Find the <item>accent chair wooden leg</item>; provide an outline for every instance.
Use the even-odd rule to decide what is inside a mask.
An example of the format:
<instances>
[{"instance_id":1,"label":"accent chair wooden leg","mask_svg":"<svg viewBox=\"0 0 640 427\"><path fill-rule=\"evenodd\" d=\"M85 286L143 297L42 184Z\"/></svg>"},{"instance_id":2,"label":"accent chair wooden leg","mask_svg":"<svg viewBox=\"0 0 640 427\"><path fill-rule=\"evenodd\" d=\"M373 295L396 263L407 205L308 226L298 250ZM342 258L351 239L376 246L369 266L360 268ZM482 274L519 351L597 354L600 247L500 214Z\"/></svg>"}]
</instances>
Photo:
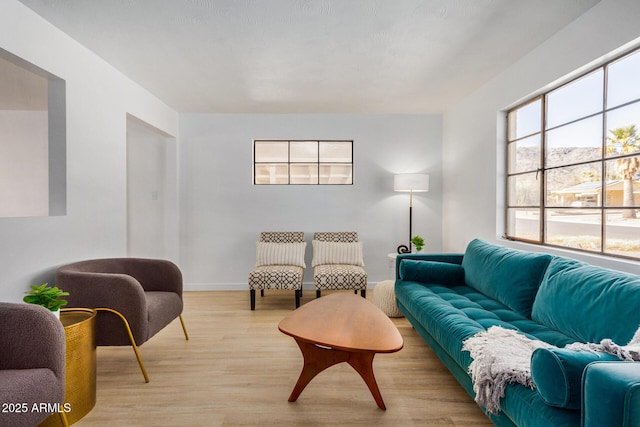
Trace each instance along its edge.
<instances>
[{"instance_id":1,"label":"accent chair wooden leg","mask_svg":"<svg viewBox=\"0 0 640 427\"><path fill-rule=\"evenodd\" d=\"M300 304L301 290L294 290L295 294L295 305L296 309L300 307Z\"/></svg>"},{"instance_id":2,"label":"accent chair wooden leg","mask_svg":"<svg viewBox=\"0 0 640 427\"><path fill-rule=\"evenodd\" d=\"M320 290L316 290L316 298L320 298L321 296L321 292Z\"/></svg>"},{"instance_id":3,"label":"accent chair wooden leg","mask_svg":"<svg viewBox=\"0 0 640 427\"><path fill-rule=\"evenodd\" d=\"M250 308L251 310L255 310L255 305L256 293L255 289L251 289L250 292Z\"/></svg>"},{"instance_id":4,"label":"accent chair wooden leg","mask_svg":"<svg viewBox=\"0 0 640 427\"><path fill-rule=\"evenodd\" d=\"M137 359L146 383L148 383L149 379L138 349L129 324L125 316L116 310L109 308L95 308L95 310L100 311L106 311L117 315L122 320L130 340L133 349Z\"/></svg>"},{"instance_id":5,"label":"accent chair wooden leg","mask_svg":"<svg viewBox=\"0 0 640 427\"><path fill-rule=\"evenodd\" d=\"M263 297L264 297L264 289L261 289L260 292L260 296Z\"/></svg>"},{"instance_id":6,"label":"accent chair wooden leg","mask_svg":"<svg viewBox=\"0 0 640 427\"><path fill-rule=\"evenodd\" d=\"M366 289L362 289L361 292L360 290L362 298L365 298L366 300ZM356 292L357 294L357 291Z\"/></svg>"},{"instance_id":7,"label":"accent chair wooden leg","mask_svg":"<svg viewBox=\"0 0 640 427\"><path fill-rule=\"evenodd\" d=\"M180 313L179 317L181 324L185 337L186 340L189 340L189 338L184 321L182 316Z\"/></svg>"}]
</instances>

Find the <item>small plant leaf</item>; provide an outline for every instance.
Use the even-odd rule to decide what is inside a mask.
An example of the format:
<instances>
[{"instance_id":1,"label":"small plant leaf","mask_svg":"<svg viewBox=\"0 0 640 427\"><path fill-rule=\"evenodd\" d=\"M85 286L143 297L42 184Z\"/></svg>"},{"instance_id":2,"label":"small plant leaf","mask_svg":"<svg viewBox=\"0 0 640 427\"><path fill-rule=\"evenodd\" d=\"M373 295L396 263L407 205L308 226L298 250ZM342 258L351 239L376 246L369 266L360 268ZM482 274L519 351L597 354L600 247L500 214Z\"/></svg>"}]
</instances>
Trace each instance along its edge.
<instances>
[{"instance_id":1,"label":"small plant leaf","mask_svg":"<svg viewBox=\"0 0 640 427\"><path fill-rule=\"evenodd\" d=\"M48 287L47 282L40 285L30 285L30 291L24 292L28 295L22 298L25 303L37 304L45 307L52 311L56 311L60 309L60 307L67 305L68 301L60 298L60 297L69 296L69 293L62 290L57 287Z\"/></svg>"}]
</instances>

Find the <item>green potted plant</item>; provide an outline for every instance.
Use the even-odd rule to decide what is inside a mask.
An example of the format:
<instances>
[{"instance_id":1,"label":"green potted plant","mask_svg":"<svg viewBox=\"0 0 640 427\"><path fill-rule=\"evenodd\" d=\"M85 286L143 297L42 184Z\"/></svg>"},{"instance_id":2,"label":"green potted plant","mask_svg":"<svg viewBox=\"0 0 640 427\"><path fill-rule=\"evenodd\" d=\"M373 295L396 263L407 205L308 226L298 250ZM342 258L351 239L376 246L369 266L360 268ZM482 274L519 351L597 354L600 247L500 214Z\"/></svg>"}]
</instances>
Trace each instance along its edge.
<instances>
[{"instance_id":1,"label":"green potted plant","mask_svg":"<svg viewBox=\"0 0 640 427\"><path fill-rule=\"evenodd\" d=\"M47 282L41 285L31 285L31 290L26 292L27 295L23 298L24 302L43 306L51 311L59 318L60 307L67 305L68 301L64 299L60 299L60 297L68 296L70 294L56 287L49 287Z\"/></svg>"},{"instance_id":2,"label":"green potted plant","mask_svg":"<svg viewBox=\"0 0 640 427\"><path fill-rule=\"evenodd\" d=\"M425 245L425 241L424 240L421 236L417 235L411 239L411 242L414 246L417 252L420 252L424 246Z\"/></svg>"}]
</instances>

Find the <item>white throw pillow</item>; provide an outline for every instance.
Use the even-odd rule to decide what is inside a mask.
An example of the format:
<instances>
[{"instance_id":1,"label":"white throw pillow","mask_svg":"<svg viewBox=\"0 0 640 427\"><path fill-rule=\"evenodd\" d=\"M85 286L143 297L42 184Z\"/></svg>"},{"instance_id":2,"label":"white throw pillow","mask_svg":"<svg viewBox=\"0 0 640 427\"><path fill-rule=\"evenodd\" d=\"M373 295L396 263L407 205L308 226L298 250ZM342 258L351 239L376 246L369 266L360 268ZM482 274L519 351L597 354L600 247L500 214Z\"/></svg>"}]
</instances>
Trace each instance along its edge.
<instances>
[{"instance_id":1,"label":"white throw pillow","mask_svg":"<svg viewBox=\"0 0 640 427\"><path fill-rule=\"evenodd\" d=\"M362 242L329 242L313 240L313 256L312 265L313 267L324 264L335 264L354 265L364 267Z\"/></svg>"},{"instance_id":2,"label":"white throw pillow","mask_svg":"<svg viewBox=\"0 0 640 427\"><path fill-rule=\"evenodd\" d=\"M256 267L268 265L292 265L304 268L306 267L304 259L305 254L306 242L285 243L263 242L257 242L256 249Z\"/></svg>"}]
</instances>

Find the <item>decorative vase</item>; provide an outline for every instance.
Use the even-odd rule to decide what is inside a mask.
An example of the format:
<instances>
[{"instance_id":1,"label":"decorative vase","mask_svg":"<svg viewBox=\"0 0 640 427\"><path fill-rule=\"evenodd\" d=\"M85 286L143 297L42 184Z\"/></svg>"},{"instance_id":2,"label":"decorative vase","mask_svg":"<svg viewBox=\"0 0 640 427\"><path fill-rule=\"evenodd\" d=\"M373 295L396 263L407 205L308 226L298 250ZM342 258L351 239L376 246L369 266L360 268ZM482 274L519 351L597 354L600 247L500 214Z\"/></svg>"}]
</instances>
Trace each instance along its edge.
<instances>
[{"instance_id":1,"label":"decorative vase","mask_svg":"<svg viewBox=\"0 0 640 427\"><path fill-rule=\"evenodd\" d=\"M55 310L57 311L51 311L51 312L59 321L60 317L60 310Z\"/></svg>"}]
</instances>

